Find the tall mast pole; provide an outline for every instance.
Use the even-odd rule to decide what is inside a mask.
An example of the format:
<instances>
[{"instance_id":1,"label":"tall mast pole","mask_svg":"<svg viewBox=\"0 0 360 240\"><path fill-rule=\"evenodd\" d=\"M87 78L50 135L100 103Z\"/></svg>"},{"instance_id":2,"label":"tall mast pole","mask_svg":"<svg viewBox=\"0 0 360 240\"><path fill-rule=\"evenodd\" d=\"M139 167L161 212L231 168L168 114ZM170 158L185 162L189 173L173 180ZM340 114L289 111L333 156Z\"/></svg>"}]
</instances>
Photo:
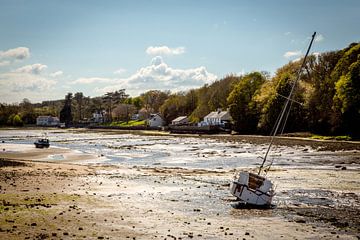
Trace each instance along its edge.
<instances>
[{"instance_id":1,"label":"tall mast pole","mask_svg":"<svg viewBox=\"0 0 360 240\"><path fill-rule=\"evenodd\" d=\"M267 159L267 157L272 146L279 128L281 124L283 118L287 109L295 88L295 86L299 80L300 78L301 72L306 63L306 59L309 53L316 34L316 32L314 32L308 48L304 58L301 66L299 70L298 71L297 77L293 84L290 92L288 96L284 106L280 114L280 118L277 120L275 129L271 137L271 139L270 143L268 147L262 163L259 170L258 175L260 175L262 169ZM290 111L290 110L291 109L287 110ZM286 124L286 123L287 122L283 123Z\"/></svg>"}]
</instances>

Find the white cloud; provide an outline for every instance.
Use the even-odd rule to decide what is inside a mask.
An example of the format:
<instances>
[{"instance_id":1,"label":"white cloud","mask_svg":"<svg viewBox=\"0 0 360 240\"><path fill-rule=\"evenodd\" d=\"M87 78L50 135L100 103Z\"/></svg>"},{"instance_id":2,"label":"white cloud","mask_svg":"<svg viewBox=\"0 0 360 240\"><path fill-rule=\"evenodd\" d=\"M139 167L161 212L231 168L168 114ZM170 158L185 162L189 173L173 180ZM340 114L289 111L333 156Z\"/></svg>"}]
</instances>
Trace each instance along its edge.
<instances>
[{"instance_id":1,"label":"white cloud","mask_svg":"<svg viewBox=\"0 0 360 240\"><path fill-rule=\"evenodd\" d=\"M126 69L121 68L119 69L115 71L114 70L114 74L116 74L120 75L126 72Z\"/></svg>"},{"instance_id":2,"label":"white cloud","mask_svg":"<svg viewBox=\"0 0 360 240\"><path fill-rule=\"evenodd\" d=\"M291 34L291 32L285 32L285 33L283 34L287 36Z\"/></svg>"},{"instance_id":3,"label":"white cloud","mask_svg":"<svg viewBox=\"0 0 360 240\"><path fill-rule=\"evenodd\" d=\"M155 47L151 46L146 49L146 53L149 55L179 55L185 53L185 49L184 47L170 48L166 46L161 46Z\"/></svg>"},{"instance_id":4,"label":"white cloud","mask_svg":"<svg viewBox=\"0 0 360 240\"><path fill-rule=\"evenodd\" d=\"M15 60L22 60L27 58L30 57L30 52L29 48L25 47L19 47L17 48L11 49L4 51L0 51L0 58L3 58Z\"/></svg>"},{"instance_id":5,"label":"white cloud","mask_svg":"<svg viewBox=\"0 0 360 240\"><path fill-rule=\"evenodd\" d=\"M289 58L299 56L302 54L301 51L290 51L286 52L283 56L286 58Z\"/></svg>"},{"instance_id":6,"label":"white cloud","mask_svg":"<svg viewBox=\"0 0 360 240\"><path fill-rule=\"evenodd\" d=\"M47 68L47 65L42 64L38 63L35 64L29 65L28 65L21 67L15 70L14 72L22 73L37 74L35 75L39 74Z\"/></svg>"},{"instance_id":7,"label":"white cloud","mask_svg":"<svg viewBox=\"0 0 360 240\"><path fill-rule=\"evenodd\" d=\"M4 60L5 61L0 61L0 68L2 66L6 66L10 64L10 61Z\"/></svg>"},{"instance_id":8,"label":"white cloud","mask_svg":"<svg viewBox=\"0 0 360 240\"><path fill-rule=\"evenodd\" d=\"M102 88L97 89L97 93L104 93L124 88L130 93L136 95L151 89L181 91L202 86L207 83L211 83L217 79L217 76L207 71L205 67L201 66L201 67L186 69L175 69L168 66L160 56L155 56L151 61L150 65L139 69L135 74L127 78L117 79L115 84Z\"/></svg>"},{"instance_id":9,"label":"white cloud","mask_svg":"<svg viewBox=\"0 0 360 240\"><path fill-rule=\"evenodd\" d=\"M52 77L58 77L63 75L63 71L57 71L52 73L49 75Z\"/></svg>"},{"instance_id":10,"label":"white cloud","mask_svg":"<svg viewBox=\"0 0 360 240\"><path fill-rule=\"evenodd\" d=\"M322 34L319 34L315 37L314 41L316 42L320 42L324 40L324 38Z\"/></svg>"},{"instance_id":11,"label":"white cloud","mask_svg":"<svg viewBox=\"0 0 360 240\"><path fill-rule=\"evenodd\" d=\"M91 77L87 78L83 77L84 78L79 78L72 82L72 84L84 84L101 83L105 83L114 82L114 79L107 78L95 77Z\"/></svg>"},{"instance_id":12,"label":"white cloud","mask_svg":"<svg viewBox=\"0 0 360 240\"><path fill-rule=\"evenodd\" d=\"M53 97L53 91L51 91L56 83L56 81L48 79L42 76L29 73L17 72L6 73L0 74L0 102L19 102L25 97L30 99L33 101L37 101L43 99L48 99Z\"/></svg>"},{"instance_id":13,"label":"white cloud","mask_svg":"<svg viewBox=\"0 0 360 240\"><path fill-rule=\"evenodd\" d=\"M50 76L55 77L62 76L63 75L63 71L57 71L52 73L51 72Z\"/></svg>"}]
</instances>

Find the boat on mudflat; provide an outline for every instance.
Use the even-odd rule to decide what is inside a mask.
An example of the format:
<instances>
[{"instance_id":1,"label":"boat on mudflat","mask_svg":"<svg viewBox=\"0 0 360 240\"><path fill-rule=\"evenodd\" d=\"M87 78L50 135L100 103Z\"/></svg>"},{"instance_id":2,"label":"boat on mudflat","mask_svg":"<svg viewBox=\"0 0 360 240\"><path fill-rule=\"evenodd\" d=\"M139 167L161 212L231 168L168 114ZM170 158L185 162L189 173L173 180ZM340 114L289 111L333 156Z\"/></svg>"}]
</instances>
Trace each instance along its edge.
<instances>
[{"instance_id":1,"label":"boat on mudflat","mask_svg":"<svg viewBox=\"0 0 360 240\"><path fill-rule=\"evenodd\" d=\"M36 140L34 143L35 147L38 148L49 148L50 144L49 139L45 138L43 138Z\"/></svg>"},{"instance_id":2,"label":"boat on mudflat","mask_svg":"<svg viewBox=\"0 0 360 240\"><path fill-rule=\"evenodd\" d=\"M266 161L271 148L276 138L278 131L279 133L282 128L281 133L284 130L291 107L293 103L299 103L292 99L293 93L296 85L300 78L301 72L304 67L305 67L306 59L308 55L315 37L316 32L314 32L307 51L297 75L297 77L293 83L290 92L288 96L283 96L286 100L281 112L274 126L274 128L269 145L266 152L261 165L257 174L244 171L242 171L237 175L235 179L230 185L230 191L232 195L236 197L240 204L244 205L248 207L271 207L272 199L275 194L275 191L272 182L266 178L266 174L272 165L273 161L267 166L267 172L265 169L263 172L264 165Z\"/></svg>"}]
</instances>

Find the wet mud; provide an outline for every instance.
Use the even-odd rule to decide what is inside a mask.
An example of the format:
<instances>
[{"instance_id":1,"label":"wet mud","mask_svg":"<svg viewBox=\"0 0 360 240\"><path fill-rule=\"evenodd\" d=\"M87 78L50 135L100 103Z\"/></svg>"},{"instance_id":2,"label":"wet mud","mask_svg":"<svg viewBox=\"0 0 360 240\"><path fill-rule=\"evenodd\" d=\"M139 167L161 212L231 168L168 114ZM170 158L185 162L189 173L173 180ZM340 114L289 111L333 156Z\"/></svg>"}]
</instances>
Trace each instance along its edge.
<instances>
[{"instance_id":1,"label":"wet mud","mask_svg":"<svg viewBox=\"0 0 360 240\"><path fill-rule=\"evenodd\" d=\"M356 149L332 152L315 150L310 146L291 147L280 145L276 151L280 155L280 164L275 164L267 174L276 186L276 194L273 201L274 207L270 209L247 209L235 207L236 199L229 193L229 185L238 170L256 171L258 166L257 162L249 159L255 156L247 151L263 152L265 145L241 142L239 150L237 141L223 143L215 138L198 143L199 138L190 137L178 139L172 136L155 136L149 139L147 135L138 136L100 135L98 141L84 139L95 139L87 133L70 132L64 131L58 136L59 144L53 143L58 147L68 146L70 150L96 155L83 145L101 146L103 156L97 156L91 159L84 159L64 154L65 159L48 159L52 152L36 155L37 161L11 160L23 151L17 148L32 141L11 136L13 140L3 138L6 144L13 144L15 148L2 151L0 166L0 239L205 239L351 239L357 239L360 235L359 227L360 187L359 155ZM133 153L127 151L129 162L113 156L124 155L124 151L135 149ZM144 159L140 156L146 149L151 157ZM75 141L64 142L60 139L67 136ZM224 154L231 155L226 161L222 160ZM237 165L234 159L240 157L241 164ZM175 164L170 162L171 158L179 161ZM180 162L181 156L187 160Z\"/></svg>"}]
</instances>

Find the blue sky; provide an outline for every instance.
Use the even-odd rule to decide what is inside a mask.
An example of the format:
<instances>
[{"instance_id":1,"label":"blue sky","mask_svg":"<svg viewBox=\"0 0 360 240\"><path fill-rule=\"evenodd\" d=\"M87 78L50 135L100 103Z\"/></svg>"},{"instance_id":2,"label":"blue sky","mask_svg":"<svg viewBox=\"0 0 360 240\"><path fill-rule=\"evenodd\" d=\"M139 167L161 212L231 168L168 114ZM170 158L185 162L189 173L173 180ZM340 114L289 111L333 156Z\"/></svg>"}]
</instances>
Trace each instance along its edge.
<instances>
[{"instance_id":1,"label":"blue sky","mask_svg":"<svg viewBox=\"0 0 360 240\"><path fill-rule=\"evenodd\" d=\"M305 51L313 31L318 31L318 36L311 52L321 52L342 49L352 42L359 42L360 1L315 0L311 1L200 1L183 0L175 1L150 0L144 1L80 1L0 0L0 102L14 103L26 98L33 102L54 99L62 99L66 93L82 91L86 96L99 96L108 91L124 88L130 95L134 96L151 89L178 91L199 87L206 83L210 83L231 73L242 74L256 70L274 72L280 67L290 61L299 58Z\"/></svg>"}]
</instances>

